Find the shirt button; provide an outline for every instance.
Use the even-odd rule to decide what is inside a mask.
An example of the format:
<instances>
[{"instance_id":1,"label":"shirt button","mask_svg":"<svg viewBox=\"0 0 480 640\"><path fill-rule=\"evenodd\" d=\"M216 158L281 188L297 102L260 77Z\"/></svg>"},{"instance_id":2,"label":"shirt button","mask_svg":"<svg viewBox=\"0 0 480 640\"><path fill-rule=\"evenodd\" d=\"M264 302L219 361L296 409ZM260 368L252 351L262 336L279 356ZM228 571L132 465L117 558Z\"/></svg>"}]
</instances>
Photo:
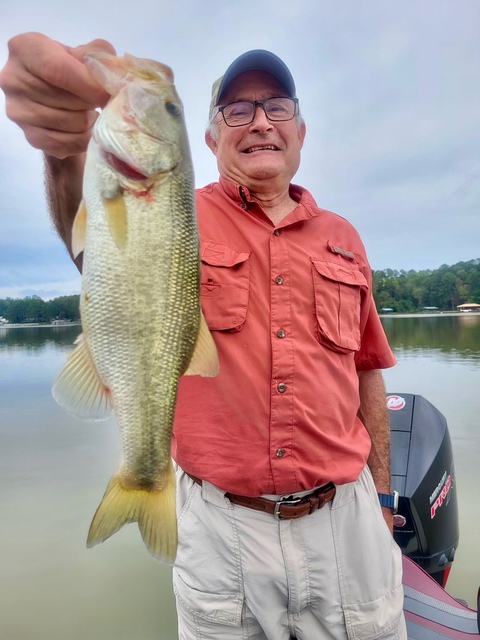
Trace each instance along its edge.
<instances>
[{"instance_id":1,"label":"shirt button","mask_svg":"<svg viewBox=\"0 0 480 640\"><path fill-rule=\"evenodd\" d=\"M277 386L277 388L278 392L283 393L285 393L287 389L287 385L284 383L279 383Z\"/></svg>"},{"instance_id":2,"label":"shirt button","mask_svg":"<svg viewBox=\"0 0 480 640\"><path fill-rule=\"evenodd\" d=\"M276 334L279 338L284 338L286 336L286 332L282 329L279 329Z\"/></svg>"},{"instance_id":3,"label":"shirt button","mask_svg":"<svg viewBox=\"0 0 480 640\"><path fill-rule=\"evenodd\" d=\"M279 236L280 235L280 231L279 229L275 229L273 233L274 233L275 236Z\"/></svg>"},{"instance_id":4,"label":"shirt button","mask_svg":"<svg viewBox=\"0 0 480 640\"><path fill-rule=\"evenodd\" d=\"M283 277L279 276L278 275L275 279L275 282L279 285L281 285L283 282Z\"/></svg>"},{"instance_id":5,"label":"shirt button","mask_svg":"<svg viewBox=\"0 0 480 640\"><path fill-rule=\"evenodd\" d=\"M285 450L282 448L278 448L275 453L276 457L280 458L284 456L285 454Z\"/></svg>"}]
</instances>

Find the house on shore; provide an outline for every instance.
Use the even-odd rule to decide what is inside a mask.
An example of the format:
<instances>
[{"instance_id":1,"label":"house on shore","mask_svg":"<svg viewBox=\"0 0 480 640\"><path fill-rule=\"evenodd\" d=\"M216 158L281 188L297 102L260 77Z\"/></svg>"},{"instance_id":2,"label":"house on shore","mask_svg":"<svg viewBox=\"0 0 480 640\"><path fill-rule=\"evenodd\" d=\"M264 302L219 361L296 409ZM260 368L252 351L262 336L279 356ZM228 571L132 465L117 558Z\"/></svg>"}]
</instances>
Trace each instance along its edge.
<instances>
[{"instance_id":1,"label":"house on shore","mask_svg":"<svg viewBox=\"0 0 480 640\"><path fill-rule=\"evenodd\" d=\"M480 311L480 304L476 303L465 303L460 305L459 306L458 304L456 308L460 311L465 312Z\"/></svg>"}]
</instances>

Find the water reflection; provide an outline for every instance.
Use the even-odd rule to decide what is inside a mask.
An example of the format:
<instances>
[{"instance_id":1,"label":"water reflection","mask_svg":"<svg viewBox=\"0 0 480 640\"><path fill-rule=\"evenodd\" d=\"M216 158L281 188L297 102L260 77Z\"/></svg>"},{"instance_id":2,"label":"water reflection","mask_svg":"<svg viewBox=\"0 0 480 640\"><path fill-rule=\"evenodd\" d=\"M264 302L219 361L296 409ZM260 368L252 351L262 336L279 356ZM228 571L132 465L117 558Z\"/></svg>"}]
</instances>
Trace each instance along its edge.
<instances>
[{"instance_id":1,"label":"water reflection","mask_svg":"<svg viewBox=\"0 0 480 640\"><path fill-rule=\"evenodd\" d=\"M382 322L391 346L397 355L401 353L406 357L417 357L435 353L435 357L449 361L460 361L464 358L470 361L480 361L480 315L465 314L461 316L449 316L397 318L393 317L382 318Z\"/></svg>"},{"instance_id":2,"label":"water reflection","mask_svg":"<svg viewBox=\"0 0 480 640\"><path fill-rule=\"evenodd\" d=\"M0 355L4 350L19 348L33 351L44 348L47 345L63 346L68 345L72 345L76 338L81 332L81 327L78 323L74 325L68 325L37 327L18 327L10 328L0 327Z\"/></svg>"},{"instance_id":3,"label":"water reflection","mask_svg":"<svg viewBox=\"0 0 480 640\"><path fill-rule=\"evenodd\" d=\"M117 466L120 453L118 431L114 420L98 423L76 419L58 407L53 400L51 390L54 381L81 330L80 326L0 328L0 508L2 525L0 529L0 640L113 640L173 640L177 639L175 611L170 568L153 560L146 551L136 525L126 527L104 545L87 551L85 544L88 527L110 476Z\"/></svg>"},{"instance_id":4,"label":"water reflection","mask_svg":"<svg viewBox=\"0 0 480 640\"><path fill-rule=\"evenodd\" d=\"M0 582L0 638L47 640L112 640L175 640L177 635L170 569L152 560L145 549L135 525L130 525L99 547L88 551L84 546L87 529L107 482L119 459L119 440L115 422L89 423L75 419L54 404L51 386L81 330L80 326L0 328L0 486L6 489L1 493L0 564L3 573ZM478 499L480 432L477 426L480 348L480 316L467 314L459 317L384 318L383 323L399 364L383 373L389 391L422 394L444 414L450 427L457 475L460 518L460 543L447 590L475 606L480 575L477 534L480 511Z\"/></svg>"},{"instance_id":5,"label":"water reflection","mask_svg":"<svg viewBox=\"0 0 480 640\"><path fill-rule=\"evenodd\" d=\"M480 481L478 458L480 443L478 390L480 385L480 315L445 316L440 314L435 317L418 316L411 318L389 317L381 320L398 361L398 365L383 372L387 390L396 393L411 393L422 395L441 411L446 418L449 428L454 456L459 507L460 541L446 589L455 597L463 598L472 606L476 606L476 595L480 579L480 567L478 559L478 525L480 521L480 502L475 498Z\"/></svg>"}]
</instances>

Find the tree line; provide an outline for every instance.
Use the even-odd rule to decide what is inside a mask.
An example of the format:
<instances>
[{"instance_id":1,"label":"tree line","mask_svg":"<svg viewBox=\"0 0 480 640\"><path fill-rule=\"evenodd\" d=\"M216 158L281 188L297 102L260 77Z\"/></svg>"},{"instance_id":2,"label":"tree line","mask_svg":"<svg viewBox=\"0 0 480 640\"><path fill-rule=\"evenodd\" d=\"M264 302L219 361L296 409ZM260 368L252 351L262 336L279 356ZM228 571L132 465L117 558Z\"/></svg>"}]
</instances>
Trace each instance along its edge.
<instances>
[{"instance_id":1,"label":"tree line","mask_svg":"<svg viewBox=\"0 0 480 640\"><path fill-rule=\"evenodd\" d=\"M434 270L410 271L385 269L373 271L373 295L378 311L387 308L397 312L421 312L427 307L435 307L443 311L452 311L460 304L472 302L480 302L480 258L464 262L460 262L450 266L444 265ZM11 323L48 323L56 320L79 321L79 295L62 296L46 301L36 295L20 299L0 299L0 317Z\"/></svg>"},{"instance_id":2,"label":"tree line","mask_svg":"<svg viewBox=\"0 0 480 640\"><path fill-rule=\"evenodd\" d=\"M394 271L390 269L373 271L373 293L378 311L388 307L397 312L418 312L423 310L427 307L435 307L443 311L452 311L456 309L457 305L467 303L480 303L480 259L475 259L465 262L459 262L451 266L443 265L439 268L434 270L411 271Z\"/></svg>"},{"instance_id":3,"label":"tree line","mask_svg":"<svg viewBox=\"0 0 480 640\"><path fill-rule=\"evenodd\" d=\"M80 317L79 310L79 295L62 296L46 301L36 295L27 297L22 299L14 299L12 298L0 299L0 322L2 317L9 323L50 323L55 320L60 321L78 321Z\"/></svg>"}]
</instances>

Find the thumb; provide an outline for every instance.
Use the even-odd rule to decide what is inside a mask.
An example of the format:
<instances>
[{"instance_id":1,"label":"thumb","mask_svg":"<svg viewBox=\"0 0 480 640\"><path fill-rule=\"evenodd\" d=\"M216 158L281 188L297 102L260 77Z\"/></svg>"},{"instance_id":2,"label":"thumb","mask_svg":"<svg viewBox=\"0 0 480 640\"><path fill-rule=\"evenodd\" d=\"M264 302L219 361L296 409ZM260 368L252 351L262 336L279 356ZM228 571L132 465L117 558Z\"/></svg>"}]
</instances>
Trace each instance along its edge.
<instances>
[{"instance_id":1,"label":"thumb","mask_svg":"<svg viewBox=\"0 0 480 640\"><path fill-rule=\"evenodd\" d=\"M90 43L72 48L69 48L69 53L77 59L77 60L82 61L85 56L90 53L97 52L106 52L116 56L116 51L112 44L105 40L101 39L94 39Z\"/></svg>"},{"instance_id":2,"label":"thumb","mask_svg":"<svg viewBox=\"0 0 480 640\"><path fill-rule=\"evenodd\" d=\"M81 62L84 70L84 76L90 86L89 95L90 101L94 102L96 106L104 107L110 98L110 95L106 92L104 87L99 84L92 76L83 63L85 56L90 53L103 52L116 55L116 51L112 44L105 40L101 39L96 39L87 44L67 48L69 54L79 62Z\"/></svg>"}]
</instances>

